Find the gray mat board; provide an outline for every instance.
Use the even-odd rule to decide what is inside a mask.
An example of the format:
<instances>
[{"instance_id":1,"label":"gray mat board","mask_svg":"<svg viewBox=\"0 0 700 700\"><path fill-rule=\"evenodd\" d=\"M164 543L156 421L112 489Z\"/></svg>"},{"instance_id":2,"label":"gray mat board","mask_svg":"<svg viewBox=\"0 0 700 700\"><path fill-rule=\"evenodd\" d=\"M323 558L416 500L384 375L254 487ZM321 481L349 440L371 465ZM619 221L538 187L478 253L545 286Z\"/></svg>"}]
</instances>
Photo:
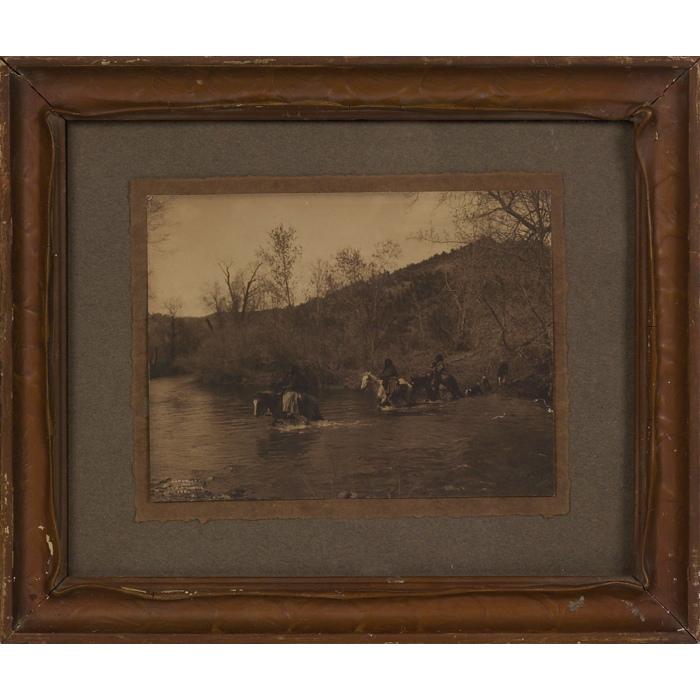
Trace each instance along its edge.
<instances>
[{"instance_id":1,"label":"gray mat board","mask_svg":"<svg viewBox=\"0 0 700 700\"><path fill-rule=\"evenodd\" d=\"M625 575L632 571L633 408L633 125L616 123L298 122L68 122L69 425L69 573L75 576L129 576L227 575L231 576L434 575ZM139 178L190 178L250 175L397 174L460 172L562 172L565 186L565 228L569 290L567 329L569 356L571 513L554 518L530 517L339 520L237 521L134 523L132 414L130 404L131 352L129 180Z\"/></svg>"}]
</instances>

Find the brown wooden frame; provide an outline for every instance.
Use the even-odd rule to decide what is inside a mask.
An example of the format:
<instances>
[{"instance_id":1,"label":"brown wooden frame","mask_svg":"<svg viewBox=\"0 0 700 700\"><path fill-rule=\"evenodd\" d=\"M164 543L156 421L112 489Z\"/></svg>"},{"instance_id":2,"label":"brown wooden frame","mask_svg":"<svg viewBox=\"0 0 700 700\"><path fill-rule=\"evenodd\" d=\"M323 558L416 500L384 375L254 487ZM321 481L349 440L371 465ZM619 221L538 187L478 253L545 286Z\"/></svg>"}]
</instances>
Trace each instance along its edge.
<instances>
[{"instance_id":1,"label":"brown wooden frame","mask_svg":"<svg viewBox=\"0 0 700 700\"><path fill-rule=\"evenodd\" d=\"M1 393L0 491L2 552L1 635L4 641L114 642L123 641L360 641L650 641L691 642L700 638L700 420L700 66L697 58L569 59L268 59L10 58L0 63ZM295 579L78 579L66 576L66 402L65 125L71 119L370 119L544 119L631 120L636 124L635 463L635 576L611 580L596 578L418 578L402 580L371 578Z\"/></svg>"}]
</instances>

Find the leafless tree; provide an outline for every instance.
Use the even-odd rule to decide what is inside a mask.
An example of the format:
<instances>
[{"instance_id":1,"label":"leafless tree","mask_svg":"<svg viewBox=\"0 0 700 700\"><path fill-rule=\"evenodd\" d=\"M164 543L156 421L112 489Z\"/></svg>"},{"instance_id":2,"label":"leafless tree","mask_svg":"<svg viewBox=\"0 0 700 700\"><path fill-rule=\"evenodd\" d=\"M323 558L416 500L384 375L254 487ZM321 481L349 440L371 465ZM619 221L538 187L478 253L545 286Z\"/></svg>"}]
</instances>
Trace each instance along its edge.
<instances>
[{"instance_id":1,"label":"leafless tree","mask_svg":"<svg viewBox=\"0 0 700 700\"><path fill-rule=\"evenodd\" d=\"M184 307L184 303L180 297L174 297L167 300L164 305L167 311L167 314L169 318L170 332L170 349L171 365L175 361L177 350L177 344L176 321L177 317Z\"/></svg>"},{"instance_id":2,"label":"leafless tree","mask_svg":"<svg viewBox=\"0 0 700 700\"><path fill-rule=\"evenodd\" d=\"M439 204L451 207L453 230L438 232L433 228L419 232L416 238L430 243L449 244L467 249L460 278L462 290L467 292L469 306L473 306L475 299L484 308L494 324L499 342L507 353L515 353L537 341L551 342L552 304L551 251L551 192L535 190L531 191L443 192ZM445 276L445 287L458 309L457 322L460 327L464 322L462 295ZM478 249L489 250L489 256L478 255ZM462 328L456 327L454 332L458 335Z\"/></svg>"},{"instance_id":3,"label":"leafless tree","mask_svg":"<svg viewBox=\"0 0 700 700\"><path fill-rule=\"evenodd\" d=\"M374 354L388 330L392 314L388 302L385 276L402 254L400 246L392 241L386 241L377 244L368 261L359 249L350 247L340 250L334 257L335 277L345 289L343 297L351 309L355 327L363 338L369 355Z\"/></svg>"},{"instance_id":4,"label":"leafless tree","mask_svg":"<svg viewBox=\"0 0 700 700\"><path fill-rule=\"evenodd\" d=\"M158 195L147 195L147 241L150 254L168 255L172 252L167 245L171 234L171 227L178 223L172 219L172 209L171 197ZM149 283L148 290L148 301L152 303L157 299L153 288ZM149 266L148 273L150 279L154 269Z\"/></svg>"},{"instance_id":5,"label":"leafless tree","mask_svg":"<svg viewBox=\"0 0 700 700\"><path fill-rule=\"evenodd\" d=\"M222 326L225 318L229 311L228 300L220 283L216 281L204 290L201 298L206 308L214 314L219 326Z\"/></svg>"},{"instance_id":6,"label":"leafless tree","mask_svg":"<svg viewBox=\"0 0 700 700\"><path fill-rule=\"evenodd\" d=\"M246 282L242 285L243 289L243 294L240 315L241 323L245 323L247 316L245 315L252 310L256 299L260 294L261 289L260 284L259 272L263 264L263 261L257 261L250 266Z\"/></svg>"},{"instance_id":7,"label":"leafless tree","mask_svg":"<svg viewBox=\"0 0 700 700\"><path fill-rule=\"evenodd\" d=\"M165 253L169 252L166 245L169 240L171 233L169 229L177 223L172 217L173 208L171 198L163 195L148 195L147 200L147 219L148 241L149 248L156 250L161 253Z\"/></svg>"},{"instance_id":8,"label":"leafless tree","mask_svg":"<svg viewBox=\"0 0 700 700\"><path fill-rule=\"evenodd\" d=\"M284 223L269 232L269 241L267 247L259 249L259 257L269 268L271 282L279 305L294 306L296 283L294 272L294 267L302 252L301 247L296 245L297 231L292 227L285 228Z\"/></svg>"},{"instance_id":9,"label":"leafless tree","mask_svg":"<svg viewBox=\"0 0 700 700\"><path fill-rule=\"evenodd\" d=\"M373 273L384 273L389 271L395 267L397 262L402 258L403 253L400 245L394 241L390 240L387 240L377 243L371 257L371 263L374 267Z\"/></svg>"},{"instance_id":10,"label":"leafless tree","mask_svg":"<svg viewBox=\"0 0 700 700\"><path fill-rule=\"evenodd\" d=\"M241 282L240 275L235 274L232 270L233 266L233 261L229 259L217 261L218 266L222 273L225 291L228 296L227 303L228 311L233 315L239 312L242 295L241 292Z\"/></svg>"},{"instance_id":11,"label":"leafless tree","mask_svg":"<svg viewBox=\"0 0 700 700\"><path fill-rule=\"evenodd\" d=\"M450 207L454 226L453 231L437 232L433 229L419 232L418 239L434 243L464 245L485 237L501 242L514 241L529 243L536 241L542 245L551 244L551 193L547 191L515 191L454 192L445 192L440 195L439 203Z\"/></svg>"},{"instance_id":12,"label":"leafless tree","mask_svg":"<svg viewBox=\"0 0 700 700\"><path fill-rule=\"evenodd\" d=\"M233 260L217 260L218 266L222 273L222 284L217 280L206 288L201 298L206 307L215 314L221 325L224 319L231 319L245 323L250 312L256 308L255 300L260 292L260 272L263 262L259 260L253 263L246 268L233 272Z\"/></svg>"},{"instance_id":13,"label":"leafless tree","mask_svg":"<svg viewBox=\"0 0 700 700\"><path fill-rule=\"evenodd\" d=\"M337 287L337 283L334 270L329 262L319 258L312 264L310 279L310 283L305 293L306 299L311 305L313 317L317 328L320 326L322 318L323 298Z\"/></svg>"}]
</instances>

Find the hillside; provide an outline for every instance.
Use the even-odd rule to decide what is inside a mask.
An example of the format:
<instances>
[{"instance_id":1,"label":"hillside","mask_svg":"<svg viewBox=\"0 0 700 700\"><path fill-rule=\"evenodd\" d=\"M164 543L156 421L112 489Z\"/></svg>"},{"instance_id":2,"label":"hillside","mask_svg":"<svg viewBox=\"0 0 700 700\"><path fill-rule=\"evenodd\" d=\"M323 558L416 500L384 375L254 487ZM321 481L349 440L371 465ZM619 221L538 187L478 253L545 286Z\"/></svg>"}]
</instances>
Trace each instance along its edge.
<instances>
[{"instance_id":1,"label":"hillside","mask_svg":"<svg viewBox=\"0 0 700 700\"><path fill-rule=\"evenodd\" d=\"M327 280L308 301L289 308L258 309L248 314L243 324L237 311L200 318L175 318L153 314L148 325L152 377L186 371L207 382L266 384L293 362L317 377L321 384L355 386L359 374L367 369L380 370L385 357L390 357L403 374L423 374L436 354L441 352L464 388L488 378L493 386L497 366L508 360L514 391L530 396L551 396L552 303L551 276L551 250L538 242L498 242L485 236L473 243L387 273L358 256L344 267L328 268Z\"/></svg>"}]
</instances>

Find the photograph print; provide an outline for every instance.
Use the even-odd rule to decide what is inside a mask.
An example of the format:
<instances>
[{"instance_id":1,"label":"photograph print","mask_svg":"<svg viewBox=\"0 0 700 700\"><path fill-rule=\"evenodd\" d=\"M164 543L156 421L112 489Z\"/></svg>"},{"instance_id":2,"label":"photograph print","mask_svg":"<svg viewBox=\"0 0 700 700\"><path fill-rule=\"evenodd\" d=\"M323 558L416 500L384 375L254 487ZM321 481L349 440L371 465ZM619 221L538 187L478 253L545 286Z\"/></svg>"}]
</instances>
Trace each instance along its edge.
<instances>
[{"instance_id":1,"label":"photograph print","mask_svg":"<svg viewBox=\"0 0 700 700\"><path fill-rule=\"evenodd\" d=\"M131 190L135 461L137 519L453 516L523 514L554 515L568 511L567 425L563 192L558 174L472 174L133 181Z\"/></svg>"}]
</instances>

